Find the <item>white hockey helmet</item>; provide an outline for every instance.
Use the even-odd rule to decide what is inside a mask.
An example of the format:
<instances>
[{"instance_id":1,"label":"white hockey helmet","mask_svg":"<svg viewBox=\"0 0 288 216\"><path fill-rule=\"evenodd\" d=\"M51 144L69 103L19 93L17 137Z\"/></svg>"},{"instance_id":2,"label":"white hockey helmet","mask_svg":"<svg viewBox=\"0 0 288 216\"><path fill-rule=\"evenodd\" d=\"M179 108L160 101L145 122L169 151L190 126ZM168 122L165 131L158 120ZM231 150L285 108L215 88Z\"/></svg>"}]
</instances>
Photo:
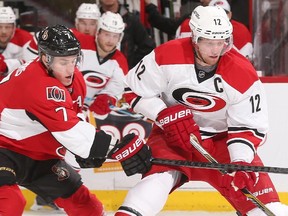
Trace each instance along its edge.
<instances>
[{"instance_id":1,"label":"white hockey helmet","mask_svg":"<svg viewBox=\"0 0 288 216\"><path fill-rule=\"evenodd\" d=\"M97 31L99 31L101 29L108 31L108 32L119 33L123 34L123 32L125 28L125 24L120 14L119 13L115 13L108 11L104 13L103 13L99 20L98 19L98 24Z\"/></svg>"},{"instance_id":2,"label":"white hockey helmet","mask_svg":"<svg viewBox=\"0 0 288 216\"><path fill-rule=\"evenodd\" d=\"M16 21L16 16L14 12L11 7L7 6L8 7L0 7L0 23L14 23L15 25Z\"/></svg>"},{"instance_id":3,"label":"white hockey helmet","mask_svg":"<svg viewBox=\"0 0 288 216\"><path fill-rule=\"evenodd\" d=\"M100 18L101 14L99 9L97 5L98 4L86 3L82 3L79 7L76 13L76 19L93 19L98 20Z\"/></svg>"},{"instance_id":4,"label":"white hockey helmet","mask_svg":"<svg viewBox=\"0 0 288 216\"><path fill-rule=\"evenodd\" d=\"M224 9L219 6L207 6L205 7L201 6L197 6L193 11L191 15L191 18L189 22L189 25L192 32L192 39L193 43L197 44L199 38L214 39L226 39L231 40L229 43L232 43L232 35L233 28L231 23Z\"/></svg>"}]
</instances>

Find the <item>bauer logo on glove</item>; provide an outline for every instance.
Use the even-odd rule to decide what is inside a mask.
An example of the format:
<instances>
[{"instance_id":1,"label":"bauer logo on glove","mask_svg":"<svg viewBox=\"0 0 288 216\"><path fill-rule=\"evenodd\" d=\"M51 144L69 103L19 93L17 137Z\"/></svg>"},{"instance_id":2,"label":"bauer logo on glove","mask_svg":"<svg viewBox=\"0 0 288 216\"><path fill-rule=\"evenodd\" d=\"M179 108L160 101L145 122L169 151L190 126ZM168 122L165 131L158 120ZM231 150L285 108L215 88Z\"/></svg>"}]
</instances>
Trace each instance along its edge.
<instances>
[{"instance_id":1,"label":"bauer logo on glove","mask_svg":"<svg viewBox=\"0 0 288 216\"><path fill-rule=\"evenodd\" d=\"M192 110L190 109L183 109L185 110L181 110L178 112L173 113L161 119L161 118L159 119L158 124L162 126L168 124L169 124L174 121L176 121L176 122L183 118L184 117L193 115L192 114Z\"/></svg>"},{"instance_id":2,"label":"bauer logo on glove","mask_svg":"<svg viewBox=\"0 0 288 216\"><path fill-rule=\"evenodd\" d=\"M122 139L120 143L116 144L116 146L109 152L108 157L119 160L121 163L123 169L127 176L130 176L138 173L142 173L143 174L149 171L152 165L151 160L151 151L149 147L145 144L143 140L133 133L127 135Z\"/></svg>"},{"instance_id":3,"label":"bauer logo on glove","mask_svg":"<svg viewBox=\"0 0 288 216\"><path fill-rule=\"evenodd\" d=\"M112 157L120 161L124 160L128 157L130 157L134 155L138 152L138 149L142 148L143 142L143 140L136 137L138 139L133 139L132 142L129 143L122 152L120 150L118 153L118 150L122 147L117 147L115 150L115 154L112 154Z\"/></svg>"}]
</instances>

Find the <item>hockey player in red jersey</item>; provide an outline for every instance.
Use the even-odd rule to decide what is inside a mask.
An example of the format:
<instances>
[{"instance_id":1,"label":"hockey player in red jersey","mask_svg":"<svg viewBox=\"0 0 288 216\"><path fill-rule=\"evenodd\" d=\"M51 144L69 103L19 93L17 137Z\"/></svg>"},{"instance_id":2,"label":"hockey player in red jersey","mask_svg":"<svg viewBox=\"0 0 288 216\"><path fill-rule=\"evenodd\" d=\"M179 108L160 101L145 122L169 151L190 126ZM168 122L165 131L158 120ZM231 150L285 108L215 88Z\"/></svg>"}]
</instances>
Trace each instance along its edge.
<instances>
[{"instance_id":1,"label":"hockey player in red jersey","mask_svg":"<svg viewBox=\"0 0 288 216\"><path fill-rule=\"evenodd\" d=\"M80 44L71 31L63 25L49 26L40 31L38 43L39 49L39 57L30 63L25 64L10 74L1 81L0 86L1 99L0 104L0 189L0 215L9 215L18 216L22 215L25 205L25 200L18 185L25 187L49 201L53 201L70 216L87 215L103 216L103 204L83 185L80 175L70 166L63 159L66 150L72 152L81 167L100 167L105 160L108 151L113 148L116 142L111 136L100 130L96 130L94 126L80 119L77 115L81 109L86 91L83 77L76 67L81 58ZM125 143L137 141L137 135L135 140L126 138Z\"/></svg>"},{"instance_id":2,"label":"hockey player in red jersey","mask_svg":"<svg viewBox=\"0 0 288 216\"><path fill-rule=\"evenodd\" d=\"M24 63L22 53L23 45L32 39L32 35L28 32L22 29L16 28L16 17L11 7L0 7L0 81L11 72L22 64Z\"/></svg>"},{"instance_id":3,"label":"hockey player in red jersey","mask_svg":"<svg viewBox=\"0 0 288 216\"><path fill-rule=\"evenodd\" d=\"M190 135L193 134L201 145L220 163L263 165L257 151L258 147L264 143L268 129L267 106L263 86L249 60L232 48L232 26L224 10L218 6L197 6L193 12L189 23L192 33L192 37L170 41L158 47L144 58L126 75L127 89L127 100L135 111L141 113L150 119L156 121L147 142L154 158L165 158L174 160L207 161L190 143ZM117 151L113 151L112 157L120 159L123 168L127 175L133 175L139 169L142 174L144 165L149 171L143 174L143 179L130 189L123 203L116 213L115 216L153 216L158 214L163 207L170 193L188 181L205 181L218 190L241 215L258 216L266 215L241 193L240 189L247 188L277 216L288 216L288 207L280 203L278 195L272 182L267 173L260 173L240 171L224 175L215 170L201 169L195 169L152 164L149 160L143 161L138 153L125 158L120 158L128 150L124 144Z\"/></svg>"}]
</instances>

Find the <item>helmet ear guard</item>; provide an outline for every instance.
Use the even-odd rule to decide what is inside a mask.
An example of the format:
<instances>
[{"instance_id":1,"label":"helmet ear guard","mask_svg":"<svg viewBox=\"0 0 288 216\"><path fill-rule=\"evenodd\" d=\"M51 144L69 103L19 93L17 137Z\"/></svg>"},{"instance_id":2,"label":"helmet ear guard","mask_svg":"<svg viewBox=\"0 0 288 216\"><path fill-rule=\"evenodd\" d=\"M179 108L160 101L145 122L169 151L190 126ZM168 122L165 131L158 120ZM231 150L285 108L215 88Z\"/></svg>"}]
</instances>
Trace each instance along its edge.
<instances>
[{"instance_id":1,"label":"helmet ear guard","mask_svg":"<svg viewBox=\"0 0 288 216\"><path fill-rule=\"evenodd\" d=\"M214 40L225 39L225 47L222 52L223 54L231 49L233 45L233 38L232 34L233 28L231 23L224 9L219 6L208 6L204 7L202 6L198 6L193 10L189 24L190 28L192 32L192 42L197 45L200 38L202 38Z\"/></svg>"}]
</instances>

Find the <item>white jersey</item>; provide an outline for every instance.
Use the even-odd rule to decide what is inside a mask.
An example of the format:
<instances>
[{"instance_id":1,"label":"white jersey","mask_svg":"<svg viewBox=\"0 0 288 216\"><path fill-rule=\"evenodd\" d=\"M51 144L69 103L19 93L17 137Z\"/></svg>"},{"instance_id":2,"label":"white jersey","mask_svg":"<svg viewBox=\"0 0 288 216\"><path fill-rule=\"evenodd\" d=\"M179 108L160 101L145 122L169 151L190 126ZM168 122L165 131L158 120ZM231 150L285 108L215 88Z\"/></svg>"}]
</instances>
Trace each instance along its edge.
<instances>
[{"instance_id":1,"label":"white jersey","mask_svg":"<svg viewBox=\"0 0 288 216\"><path fill-rule=\"evenodd\" d=\"M236 143L247 145L253 149L261 144L265 139L268 128L268 115L265 95L263 86L250 62L243 56L233 49L221 57L218 65L214 72L207 73L203 71L195 69L193 49L190 37L181 39L170 41L158 47L153 51L142 59L136 66L129 71L126 77L127 86L136 94L140 97L131 101L131 106L134 107L134 111L142 113L152 120L156 119L159 112L165 108L179 103L192 108L195 122L198 124L203 139L209 138L223 132L228 133L227 145Z\"/></svg>"},{"instance_id":2,"label":"white jersey","mask_svg":"<svg viewBox=\"0 0 288 216\"><path fill-rule=\"evenodd\" d=\"M8 68L8 73L12 72L14 70L23 64L23 48L24 44L25 44L32 39L32 35L28 32L22 29L16 28L14 35L8 43L6 48L3 50L2 54L5 58L5 62Z\"/></svg>"},{"instance_id":3,"label":"white jersey","mask_svg":"<svg viewBox=\"0 0 288 216\"><path fill-rule=\"evenodd\" d=\"M116 50L109 55L105 59L101 59L97 53L95 38L87 35L82 34L76 36L79 40L81 44L81 50L83 53L83 61L79 68L83 75L87 88L87 93L85 99L84 104L89 107L92 103L98 94L107 94L113 97L117 100L121 99L124 91L124 76L128 70L128 66L127 61L124 55L118 50Z\"/></svg>"},{"instance_id":4,"label":"white jersey","mask_svg":"<svg viewBox=\"0 0 288 216\"><path fill-rule=\"evenodd\" d=\"M39 34L39 32L37 32L30 41L27 42L23 47L23 58L25 62L27 62L34 59L38 57L38 45L37 38Z\"/></svg>"}]
</instances>

